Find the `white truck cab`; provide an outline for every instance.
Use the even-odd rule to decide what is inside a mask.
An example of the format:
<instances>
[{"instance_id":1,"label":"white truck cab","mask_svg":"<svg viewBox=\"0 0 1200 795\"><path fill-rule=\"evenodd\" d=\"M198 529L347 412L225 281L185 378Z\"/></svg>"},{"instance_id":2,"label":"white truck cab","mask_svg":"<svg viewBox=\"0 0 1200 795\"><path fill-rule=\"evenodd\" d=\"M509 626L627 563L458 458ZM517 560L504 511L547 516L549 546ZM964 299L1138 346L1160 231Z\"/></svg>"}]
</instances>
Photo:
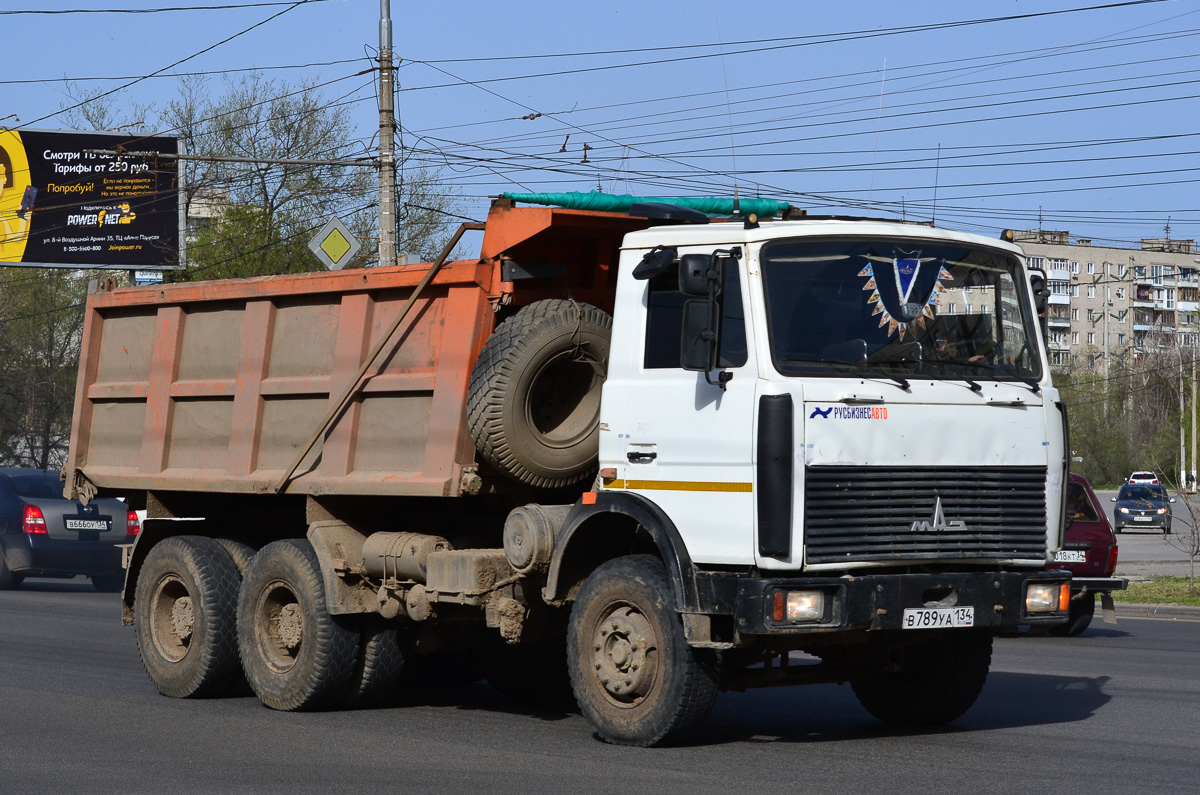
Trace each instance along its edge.
<instances>
[{"instance_id":1,"label":"white truck cab","mask_svg":"<svg viewBox=\"0 0 1200 795\"><path fill-rule=\"evenodd\" d=\"M636 493L657 504L678 527L694 564L750 566L773 572L863 573L900 567L1043 567L1048 550L1059 547L1064 466L1064 424L1038 332L1029 279L1020 249L1006 242L914 224L834 220L764 222L751 229L733 223L653 228L627 235L620 263L611 354L601 410L600 461L604 490ZM714 290L690 298L680 290L679 263L707 268ZM699 371L687 368L687 335L699 336L713 333L714 360ZM716 306L716 328L706 325L709 302Z\"/></svg>"}]
</instances>

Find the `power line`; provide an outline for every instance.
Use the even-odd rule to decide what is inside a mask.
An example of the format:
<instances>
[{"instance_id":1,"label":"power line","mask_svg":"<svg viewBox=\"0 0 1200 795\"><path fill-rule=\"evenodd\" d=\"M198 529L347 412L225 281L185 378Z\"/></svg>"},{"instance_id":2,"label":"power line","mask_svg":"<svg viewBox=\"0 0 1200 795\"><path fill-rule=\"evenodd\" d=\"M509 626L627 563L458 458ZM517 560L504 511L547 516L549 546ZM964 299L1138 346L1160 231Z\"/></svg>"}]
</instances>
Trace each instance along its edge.
<instances>
[{"instance_id":1,"label":"power line","mask_svg":"<svg viewBox=\"0 0 1200 795\"><path fill-rule=\"evenodd\" d=\"M178 60L147 75L139 77L120 86L58 111L44 115L30 122L22 124L20 128L27 128L32 125L120 91L191 60L264 25L302 5L323 0L296 0L286 8L273 15L184 58Z\"/></svg>"},{"instance_id":2,"label":"power line","mask_svg":"<svg viewBox=\"0 0 1200 795\"><path fill-rule=\"evenodd\" d=\"M185 72L156 73L145 78L173 78L221 75L237 73L300 69L327 66L333 66L362 61L361 57L299 64L246 67ZM100 81L132 80L142 76L136 75L119 75L115 76L92 76L49 78L35 78L12 80L0 80L0 85L8 85L50 83L76 83Z\"/></svg>"},{"instance_id":3,"label":"power line","mask_svg":"<svg viewBox=\"0 0 1200 795\"><path fill-rule=\"evenodd\" d=\"M1187 29L1182 31L1114 39L1100 47L1090 42L1043 48L1021 50L896 67L894 71L901 72L933 66L934 71L912 76L901 76L896 79L910 79L928 74L944 75L951 72L978 71L1012 63L1025 63L1029 61L1073 55L1075 51L1085 48L1090 55L1103 50L1148 44L1159 44L1170 39L1194 37L1200 33L1200 29ZM556 111L555 116L629 107L710 96L721 95L723 91L711 90L640 100L633 100ZM732 94L839 79L875 75L875 70L860 71L775 82L730 89ZM424 129L419 132L433 132L447 129L522 120L527 116L497 120L491 120ZM803 92L788 92L781 95L769 95L758 100L769 99ZM1012 58L992 63L972 63L991 59ZM947 68L955 64L971 64L955 68ZM688 112L687 108L677 112ZM1105 65L1097 68L1109 68Z\"/></svg>"},{"instance_id":4,"label":"power line","mask_svg":"<svg viewBox=\"0 0 1200 795\"><path fill-rule=\"evenodd\" d=\"M726 55L737 55L891 36L950 29L1051 16L1165 2L1167 0L1130 0L1126 2L1026 14L904 26L879 30L861 30L842 33L825 34L746 41L747 45L758 43L766 46L726 51ZM661 59L531 74L489 78L471 81L473 85L568 75L720 57L720 52ZM461 82L405 88L400 90L415 91L461 86ZM435 68L438 60L403 59ZM702 45L681 45L679 49L700 46L714 48L718 44ZM595 51L591 55L612 54L616 51Z\"/></svg>"},{"instance_id":5,"label":"power line","mask_svg":"<svg viewBox=\"0 0 1200 795\"><path fill-rule=\"evenodd\" d=\"M715 103L647 114L611 119L592 126L593 130L613 131L680 123L696 119L696 111L718 110L707 117L717 117L725 114L725 103ZM976 81L960 82L939 86L938 90L969 88L996 82L1012 83L1017 81L1085 71L1094 73L1099 70L1158 62L1199 58L1200 53L1156 59L1146 59L1096 67L1092 66ZM1068 83L1053 87L1047 86L981 95L973 95L974 100L986 96L1002 96L1066 88L1090 87L1109 82L1120 82L1181 74L1194 74L1194 70L1110 79L1106 81L1093 80L1082 83ZM774 94L735 101L732 105L750 105L776 99L822 93L860 86L876 85L873 80L843 85ZM844 104L872 98L867 95L854 96L739 110L738 115L746 115L790 108ZM548 132L523 132L505 137L492 137L493 142L505 142L549 140L553 134ZM916 79L931 74L945 74L943 71L895 77L893 82ZM928 85L889 92L890 97L924 90ZM646 121L655 117L675 116L688 113L687 119L660 119L656 121ZM930 104L960 101L957 97L921 103ZM619 125L628 121L638 122L630 125ZM435 132L436 128L422 132Z\"/></svg>"},{"instance_id":6,"label":"power line","mask_svg":"<svg viewBox=\"0 0 1200 795\"><path fill-rule=\"evenodd\" d=\"M269 2L256 2L219 5L166 7L138 9L122 8L96 9L85 8L77 9L36 9L0 11L0 16L15 15L61 15L84 14L150 14L172 12L207 11L216 10L237 10L291 5L295 0L278 0ZM332 0L306 0L306 2L328 2Z\"/></svg>"}]
</instances>

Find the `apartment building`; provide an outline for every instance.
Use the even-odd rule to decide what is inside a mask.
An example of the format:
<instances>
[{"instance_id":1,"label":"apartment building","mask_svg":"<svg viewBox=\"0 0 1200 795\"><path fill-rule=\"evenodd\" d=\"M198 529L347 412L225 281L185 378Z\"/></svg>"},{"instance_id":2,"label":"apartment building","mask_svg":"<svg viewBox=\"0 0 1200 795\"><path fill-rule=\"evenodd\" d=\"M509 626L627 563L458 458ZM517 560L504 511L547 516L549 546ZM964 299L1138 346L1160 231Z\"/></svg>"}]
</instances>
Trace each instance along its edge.
<instances>
[{"instance_id":1,"label":"apartment building","mask_svg":"<svg viewBox=\"0 0 1200 795\"><path fill-rule=\"evenodd\" d=\"M1193 240L1144 239L1138 248L1099 246L1084 238L1072 238L1068 231L1029 230L1015 232L1014 241L1023 248L1032 266L1046 270L1051 291L1048 311L1049 343L1052 366L1065 367L1077 364L1100 370L1126 356L1137 357L1149 349L1180 345L1194 349L1200 345L1200 262Z\"/></svg>"}]
</instances>

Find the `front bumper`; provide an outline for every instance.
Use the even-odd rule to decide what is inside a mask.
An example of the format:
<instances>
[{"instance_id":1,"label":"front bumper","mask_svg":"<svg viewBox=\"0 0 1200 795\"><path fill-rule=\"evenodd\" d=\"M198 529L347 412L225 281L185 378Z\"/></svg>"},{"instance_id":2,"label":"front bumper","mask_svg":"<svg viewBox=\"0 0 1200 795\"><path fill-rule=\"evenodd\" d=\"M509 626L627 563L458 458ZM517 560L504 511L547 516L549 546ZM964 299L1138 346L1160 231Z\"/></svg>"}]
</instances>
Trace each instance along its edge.
<instances>
[{"instance_id":1,"label":"front bumper","mask_svg":"<svg viewBox=\"0 0 1200 795\"><path fill-rule=\"evenodd\" d=\"M1136 521L1132 515L1124 515L1117 514L1117 518L1114 521L1114 528L1119 531L1126 529L1148 529L1162 531L1170 530L1171 525L1171 516L1167 515L1157 515L1150 517L1150 521Z\"/></svg>"},{"instance_id":2,"label":"front bumper","mask_svg":"<svg viewBox=\"0 0 1200 795\"><path fill-rule=\"evenodd\" d=\"M1061 623L1067 616L1066 612L1028 614L1025 609L1026 586L1033 582L1059 585L1070 582L1069 573L1063 571L970 573L880 575L839 578L742 579L738 584L734 610L735 627L740 634L783 635L861 630L902 630L904 610L910 608L943 607L974 607L974 626L993 629L1012 628L1024 625L1050 625ZM819 620L801 623L774 620L772 614L774 593L793 590L822 590L825 594L825 615Z\"/></svg>"}]
</instances>

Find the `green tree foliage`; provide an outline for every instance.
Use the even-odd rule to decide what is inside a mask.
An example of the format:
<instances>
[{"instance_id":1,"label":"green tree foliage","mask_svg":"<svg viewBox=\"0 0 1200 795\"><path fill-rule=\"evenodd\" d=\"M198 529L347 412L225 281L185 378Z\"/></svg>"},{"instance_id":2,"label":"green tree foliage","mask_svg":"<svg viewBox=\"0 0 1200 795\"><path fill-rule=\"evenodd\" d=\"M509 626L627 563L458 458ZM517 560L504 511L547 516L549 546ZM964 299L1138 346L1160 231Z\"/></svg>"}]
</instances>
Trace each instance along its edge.
<instances>
[{"instance_id":1,"label":"green tree foliage","mask_svg":"<svg viewBox=\"0 0 1200 795\"><path fill-rule=\"evenodd\" d=\"M1070 445L1074 456L1084 460L1072 462L1072 469L1097 484L1121 483L1135 469L1154 469L1160 476L1173 482L1179 473L1179 355L1178 350L1150 345L1135 356L1131 353L1111 366L1107 379L1102 372L1079 366L1055 377L1055 384L1067 406L1070 423Z\"/></svg>"},{"instance_id":2,"label":"green tree foliage","mask_svg":"<svg viewBox=\"0 0 1200 795\"><path fill-rule=\"evenodd\" d=\"M188 245L189 279L226 278L312 271L324 268L306 246L314 233L332 215L337 215L364 244L351 267L372 265L377 260L377 173L374 168L338 165L272 163L281 160L362 160L366 156L346 105L327 103L313 83L290 84L254 74L225 83L225 92L213 98L205 81L185 82L164 115L164 126L177 130L183 151L196 156L248 158L259 162L193 161L184 165L189 216L209 213L209 222L193 229ZM425 256L438 251L450 234L445 220L455 212L455 197L430 172L418 171L401 180L398 248Z\"/></svg>"},{"instance_id":3,"label":"green tree foliage","mask_svg":"<svg viewBox=\"0 0 1200 795\"><path fill-rule=\"evenodd\" d=\"M0 371L5 374L0 380L0 466L17 466L55 469L65 461L71 423L83 312L80 302L86 293L86 278L72 271L7 269L0 271Z\"/></svg>"}]
</instances>

